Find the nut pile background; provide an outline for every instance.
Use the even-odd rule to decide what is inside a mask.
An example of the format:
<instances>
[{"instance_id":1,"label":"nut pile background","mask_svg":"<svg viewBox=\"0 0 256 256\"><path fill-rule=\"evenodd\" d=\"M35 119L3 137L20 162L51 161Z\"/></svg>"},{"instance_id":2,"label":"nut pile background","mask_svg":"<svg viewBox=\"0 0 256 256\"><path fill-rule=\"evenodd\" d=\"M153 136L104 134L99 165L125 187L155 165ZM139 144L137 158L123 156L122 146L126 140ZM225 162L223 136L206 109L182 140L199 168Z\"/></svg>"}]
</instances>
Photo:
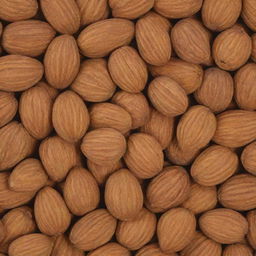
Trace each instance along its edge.
<instances>
[{"instance_id":1,"label":"nut pile background","mask_svg":"<svg viewBox=\"0 0 256 256\"><path fill-rule=\"evenodd\" d=\"M256 240L256 33L256 0L39 0L0 0L0 172L0 255L21 256L210 256L255 256Z\"/></svg>"}]
</instances>

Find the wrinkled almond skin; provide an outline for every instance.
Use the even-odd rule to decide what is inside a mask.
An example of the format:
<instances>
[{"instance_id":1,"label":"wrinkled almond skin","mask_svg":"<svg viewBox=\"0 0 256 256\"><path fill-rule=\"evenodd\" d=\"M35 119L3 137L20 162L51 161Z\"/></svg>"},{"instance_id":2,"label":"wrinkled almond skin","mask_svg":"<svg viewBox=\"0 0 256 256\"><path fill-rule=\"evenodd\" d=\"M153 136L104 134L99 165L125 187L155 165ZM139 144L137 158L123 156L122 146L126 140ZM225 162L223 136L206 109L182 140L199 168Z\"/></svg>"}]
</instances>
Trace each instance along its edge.
<instances>
[{"instance_id":1,"label":"wrinkled almond skin","mask_svg":"<svg viewBox=\"0 0 256 256\"><path fill-rule=\"evenodd\" d=\"M248 232L248 224L245 218L239 213L230 209L222 208L211 210L202 215L199 219L199 224L201 229L204 234L215 241L219 243L226 244L230 244L240 242Z\"/></svg>"},{"instance_id":2,"label":"wrinkled almond skin","mask_svg":"<svg viewBox=\"0 0 256 256\"><path fill-rule=\"evenodd\" d=\"M163 212L171 208L176 207L183 203L188 197L190 192L190 183L189 176L184 168L177 166L164 167L163 171L151 180L147 188L146 194L147 200L147 206L151 211L156 212Z\"/></svg>"},{"instance_id":3,"label":"wrinkled almond skin","mask_svg":"<svg viewBox=\"0 0 256 256\"><path fill-rule=\"evenodd\" d=\"M71 219L71 215L63 199L59 193L54 189L48 186L39 191L36 197L34 205L34 211L36 222L38 227L41 232L51 236L63 233L66 231L70 224Z\"/></svg>"},{"instance_id":4,"label":"wrinkled almond skin","mask_svg":"<svg viewBox=\"0 0 256 256\"><path fill-rule=\"evenodd\" d=\"M229 71L233 71L239 68L246 63L249 58L251 54L252 48L252 42L250 37L241 25L234 25L234 26L222 32L215 38L212 49L213 55L216 65L222 69Z\"/></svg>"},{"instance_id":5,"label":"wrinkled almond skin","mask_svg":"<svg viewBox=\"0 0 256 256\"><path fill-rule=\"evenodd\" d=\"M54 100L57 96L59 92L58 91L56 88L54 88L45 82L44 81L40 81L37 85L37 86L46 90L50 97Z\"/></svg>"},{"instance_id":6,"label":"wrinkled almond skin","mask_svg":"<svg viewBox=\"0 0 256 256\"><path fill-rule=\"evenodd\" d=\"M251 57L254 62L256 62L256 34L253 34L251 38L252 38L252 50Z\"/></svg>"},{"instance_id":7,"label":"wrinkled almond skin","mask_svg":"<svg viewBox=\"0 0 256 256\"><path fill-rule=\"evenodd\" d=\"M248 241L252 248L256 249L256 210L253 210L249 212L248 211L247 216L248 226L249 228L247 236Z\"/></svg>"},{"instance_id":8,"label":"wrinkled almond skin","mask_svg":"<svg viewBox=\"0 0 256 256\"><path fill-rule=\"evenodd\" d=\"M232 77L229 73L218 68L210 68L204 71L204 77L201 85L196 91L194 95L197 101L198 102L208 107L214 112L220 112L226 110L231 102L233 96L234 90L234 83Z\"/></svg>"},{"instance_id":9,"label":"wrinkled almond skin","mask_svg":"<svg viewBox=\"0 0 256 256\"><path fill-rule=\"evenodd\" d=\"M240 175L235 175L233 176L223 184L221 186L218 192L218 195L219 201L224 207L229 208L240 211L244 211L251 210L255 208L256 208L256 177L252 175L248 174L238 174Z\"/></svg>"},{"instance_id":10,"label":"wrinkled almond skin","mask_svg":"<svg viewBox=\"0 0 256 256\"><path fill-rule=\"evenodd\" d=\"M256 175L256 161L255 157L256 151L256 142L252 142L252 143L246 146L243 150L241 157L241 161L243 165L244 168L250 173L254 175Z\"/></svg>"},{"instance_id":11,"label":"wrinkled almond skin","mask_svg":"<svg viewBox=\"0 0 256 256\"><path fill-rule=\"evenodd\" d=\"M202 19L205 26L210 29L216 31L222 31L234 25L236 22L240 14L242 7L242 0L236 0L232 1L232 5L229 0L217 0L213 1L209 0L205 0L203 3L202 10Z\"/></svg>"},{"instance_id":12,"label":"wrinkled almond skin","mask_svg":"<svg viewBox=\"0 0 256 256\"><path fill-rule=\"evenodd\" d=\"M115 256L131 256L131 254L129 250L117 243L110 242L100 247L95 250L91 251L88 255L89 256L110 256L108 255Z\"/></svg>"},{"instance_id":13,"label":"wrinkled almond skin","mask_svg":"<svg viewBox=\"0 0 256 256\"><path fill-rule=\"evenodd\" d=\"M223 252L223 256L253 256L253 252L251 248L246 245L242 244L234 244L226 247Z\"/></svg>"},{"instance_id":14,"label":"wrinkled almond skin","mask_svg":"<svg viewBox=\"0 0 256 256\"><path fill-rule=\"evenodd\" d=\"M81 51L84 56L92 58L96 58L103 57L107 55L112 51L122 46L129 44L134 36L134 25L131 21L123 19L115 18L104 20L96 22L86 27L80 34L77 41Z\"/></svg>"},{"instance_id":15,"label":"wrinkled almond skin","mask_svg":"<svg viewBox=\"0 0 256 256\"><path fill-rule=\"evenodd\" d=\"M256 15L255 17L256 11L256 7L255 5L256 1L254 0L244 0L243 3L242 13L242 17L247 26L249 26L251 30L256 31Z\"/></svg>"},{"instance_id":16,"label":"wrinkled almond skin","mask_svg":"<svg viewBox=\"0 0 256 256\"><path fill-rule=\"evenodd\" d=\"M160 247L162 251L168 253L175 252L179 251L183 249L190 243L193 238L195 234L196 228L196 220L194 215L188 210L184 208L173 208L163 214L160 218L158 222L157 230L157 234Z\"/></svg>"},{"instance_id":17,"label":"wrinkled almond skin","mask_svg":"<svg viewBox=\"0 0 256 256\"><path fill-rule=\"evenodd\" d=\"M143 204L143 195L141 187L136 177L127 169L121 169L114 173L107 179L105 189L105 203L107 208L112 215L116 218L125 221L130 220L136 217L139 213L142 208Z\"/></svg>"},{"instance_id":18,"label":"wrinkled almond skin","mask_svg":"<svg viewBox=\"0 0 256 256\"><path fill-rule=\"evenodd\" d=\"M217 128L213 140L216 143L228 147L240 147L245 145L255 140L256 136L256 113L252 111L239 110L231 110L223 112L217 116Z\"/></svg>"},{"instance_id":19,"label":"wrinkled almond skin","mask_svg":"<svg viewBox=\"0 0 256 256\"><path fill-rule=\"evenodd\" d=\"M26 21L20 21L12 23L6 26L2 38L2 45L5 50L10 54L23 55L33 57L38 56L43 53L44 53L49 44L54 37L56 32L54 30L48 23L37 20L28 20Z\"/></svg>"},{"instance_id":20,"label":"wrinkled almond skin","mask_svg":"<svg viewBox=\"0 0 256 256\"><path fill-rule=\"evenodd\" d=\"M210 45L210 41L211 37L209 31L205 29L200 21L193 18L188 18L180 20L172 29L171 32L171 38L173 47L178 56L183 60L189 62L196 64L202 64L208 66L212 64L211 50Z\"/></svg>"},{"instance_id":21,"label":"wrinkled almond skin","mask_svg":"<svg viewBox=\"0 0 256 256\"><path fill-rule=\"evenodd\" d=\"M2 220L0 220L0 245L1 243L5 237L6 233L5 227L4 226Z\"/></svg>"},{"instance_id":22,"label":"wrinkled almond skin","mask_svg":"<svg viewBox=\"0 0 256 256\"><path fill-rule=\"evenodd\" d=\"M49 84L55 88L59 89L63 89L69 86L73 81L76 77L79 71L80 63L80 57L78 47L76 41L74 37L69 35L63 35L55 38L50 44L45 54L44 59L45 75L47 80Z\"/></svg>"},{"instance_id":23,"label":"wrinkled almond skin","mask_svg":"<svg viewBox=\"0 0 256 256\"><path fill-rule=\"evenodd\" d=\"M158 245L158 244L153 243L155 244L150 244L143 247L136 253L136 256L157 256L155 255L160 256L177 256L177 254L173 252L174 253L168 253L168 254L161 251L161 250Z\"/></svg>"},{"instance_id":24,"label":"wrinkled almond skin","mask_svg":"<svg viewBox=\"0 0 256 256\"><path fill-rule=\"evenodd\" d=\"M87 251L95 249L101 246L106 243L111 239L115 232L117 222L115 218L110 215L107 210L103 209L98 209L91 212L86 215L76 222L72 228L69 237L70 241L78 248Z\"/></svg>"},{"instance_id":25,"label":"wrinkled almond skin","mask_svg":"<svg viewBox=\"0 0 256 256\"><path fill-rule=\"evenodd\" d=\"M22 91L27 89L31 87L37 83L42 77L44 68L42 64L37 60L29 57L18 55L8 55L0 57L0 90L12 92Z\"/></svg>"}]
</instances>

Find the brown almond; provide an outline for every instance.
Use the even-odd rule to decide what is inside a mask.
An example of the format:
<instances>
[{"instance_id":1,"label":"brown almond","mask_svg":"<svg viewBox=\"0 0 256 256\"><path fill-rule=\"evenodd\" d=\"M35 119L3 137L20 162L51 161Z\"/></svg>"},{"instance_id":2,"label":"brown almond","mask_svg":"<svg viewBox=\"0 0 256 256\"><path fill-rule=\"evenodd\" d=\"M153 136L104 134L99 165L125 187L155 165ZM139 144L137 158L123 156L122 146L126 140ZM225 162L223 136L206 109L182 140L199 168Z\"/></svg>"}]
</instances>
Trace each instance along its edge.
<instances>
[{"instance_id":1,"label":"brown almond","mask_svg":"<svg viewBox=\"0 0 256 256\"><path fill-rule=\"evenodd\" d=\"M168 254L161 251L161 250L158 245L159 244L153 243L155 244L149 244L141 248L136 254L136 256L157 256L155 255L160 256L177 256L177 254L173 252L174 253L168 253Z\"/></svg>"},{"instance_id":2,"label":"brown almond","mask_svg":"<svg viewBox=\"0 0 256 256\"><path fill-rule=\"evenodd\" d=\"M111 242L110 242L92 251L87 255L90 256L110 256L108 255L115 256L131 256L131 254L129 250L117 243Z\"/></svg>"},{"instance_id":3,"label":"brown almond","mask_svg":"<svg viewBox=\"0 0 256 256\"><path fill-rule=\"evenodd\" d=\"M243 20L246 24L251 30L256 31L256 18L255 14L256 14L255 0L245 0L243 1L242 16Z\"/></svg>"},{"instance_id":4,"label":"brown almond","mask_svg":"<svg viewBox=\"0 0 256 256\"><path fill-rule=\"evenodd\" d=\"M50 97L54 100L57 96L59 92L58 91L56 88L54 88L45 82L44 81L40 81L37 85L37 86L46 90Z\"/></svg>"},{"instance_id":5,"label":"brown almond","mask_svg":"<svg viewBox=\"0 0 256 256\"><path fill-rule=\"evenodd\" d=\"M252 38L252 50L251 57L254 62L256 62L256 34L253 34L251 38Z\"/></svg>"},{"instance_id":6,"label":"brown almond","mask_svg":"<svg viewBox=\"0 0 256 256\"><path fill-rule=\"evenodd\" d=\"M250 244L253 249L256 249L256 210L253 210L247 213L248 228L249 227L248 231L247 238Z\"/></svg>"},{"instance_id":7,"label":"brown almond","mask_svg":"<svg viewBox=\"0 0 256 256\"><path fill-rule=\"evenodd\" d=\"M234 244L226 247L223 252L223 256L253 256L253 252L251 248L246 245L242 244Z\"/></svg>"},{"instance_id":8,"label":"brown almond","mask_svg":"<svg viewBox=\"0 0 256 256\"><path fill-rule=\"evenodd\" d=\"M256 161L255 157L256 151L256 142L252 142L244 148L241 157L241 161L243 165L244 168L250 173L254 175L256 175Z\"/></svg>"},{"instance_id":9,"label":"brown almond","mask_svg":"<svg viewBox=\"0 0 256 256\"><path fill-rule=\"evenodd\" d=\"M1 219L0 221L0 244L2 242L5 237L6 233L6 231L3 223Z\"/></svg>"}]
</instances>

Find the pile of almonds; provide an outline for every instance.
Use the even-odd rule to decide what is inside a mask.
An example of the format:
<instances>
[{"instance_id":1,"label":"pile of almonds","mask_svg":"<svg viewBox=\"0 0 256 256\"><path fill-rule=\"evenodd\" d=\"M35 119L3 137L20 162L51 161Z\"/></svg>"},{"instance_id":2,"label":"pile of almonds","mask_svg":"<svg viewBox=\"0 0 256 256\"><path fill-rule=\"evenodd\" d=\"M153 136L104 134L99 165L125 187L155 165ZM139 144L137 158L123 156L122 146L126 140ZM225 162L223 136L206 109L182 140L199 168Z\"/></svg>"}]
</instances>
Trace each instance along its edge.
<instances>
[{"instance_id":1,"label":"pile of almonds","mask_svg":"<svg viewBox=\"0 0 256 256\"><path fill-rule=\"evenodd\" d=\"M0 246L0 256L224 256L256 256L256 0L0 0Z\"/></svg>"}]
</instances>

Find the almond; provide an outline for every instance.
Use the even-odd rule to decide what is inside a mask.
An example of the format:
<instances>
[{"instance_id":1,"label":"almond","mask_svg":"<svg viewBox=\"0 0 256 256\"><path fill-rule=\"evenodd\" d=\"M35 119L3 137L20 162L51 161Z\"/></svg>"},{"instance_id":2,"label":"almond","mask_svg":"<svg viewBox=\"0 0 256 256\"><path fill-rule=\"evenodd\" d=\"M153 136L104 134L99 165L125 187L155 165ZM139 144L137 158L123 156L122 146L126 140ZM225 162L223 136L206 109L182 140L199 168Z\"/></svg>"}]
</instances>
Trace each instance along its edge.
<instances>
[{"instance_id":1,"label":"almond","mask_svg":"<svg viewBox=\"0 0 256 256\"><path fill-rule=\"evenodd\" d=\"M232 4L231 5L229 0L219 0L215 1L207 0L203 2L202 11L202 19L205 26L212 30L217 31L221 31L226 29L234 25L240 15L242 7L242 0L236 0L232 2Z\"/></svg>"},{"instance_id":2,"label":"almond","mask_svg":"<svg viewBox=\"0 0 256 256\"><path fill-rule=\"evenodd\" d=\"M160 256L177 256L177 254L173 252L174 253L167 254L161 251L161 250L158 245L154 243L155 244L150 244L143 247L136 253L136 256L157 256L155 255Z\"/></svg>"},{"instance_id":3,"label":"almond","mask_svg":"<svg viewBox=\"0 0 256 256\"><path fill-rule=\"evenodd\" d=\"M161 146L157 140L153 137L147 134L143 133L135 133L130 136L128 140L126 153L124 157L125 162L129 169L139 178L150 178L158 174L162 170L164 158Z\"/></svg>"},{"instance_id":4,"label":"almond","mask_svg":"<svg viewBox=\"0 0 256 256\"><path fill-rule=\"evenodd\" d=\"M210 41L211 37L209 31L205 29L200 21L192 18L181 19L178 23L176 23L171 32L171 38L174 49L178 56L185 61L194 63L195 64L202 64L208 66L212 64L211 50L210 45Z\"/></svg>"},{"instance_id":5,"label":"almond","mask_svg":"<svg viewBox=\"0 0 256 256\"><path fill-rule=\"evenodd\" d=\"M112 101L114 103L122 107L128 112L129 112L132 118L132 129L136 129L146 124L150 117L150 110L148 102L145 96L141 93L136 93L136 94L123 91L119 91L113 96ZM133 103L136 102L136 104Z\"/></svg>"},{"instance_id":6,"label":"almond","mask_svg":"<svg viewBox=\"0 0 256 256\"><path fill-rule=\"evenodd\" d=\"M213 57L217 66L224 70L233 71L239 68L246 63L249 58L251 54L252 48L252 42L250 36L246 32L242 26L238 25L234 25L234 26L222 32L215 38L212 49L213 53Z\"/></svg>"},{"instance_id":7,"label":"almond","mask_svg":"<svg viewBox=\"0 0 256 256\"><path fill-rule=\"evenodd\" d=\"M229 73L218 68L210 68L204 71L204 76L203 81L200 87L196 91L194 95L197 101L198 102L210 108L214 112L220 112L226 110L231 102L233 96L234 90L234 85L232 77Z\"/></svg>"},{"instance_id":8,"label":"almond","mask_svg":"<svg viewBox=\"0 0 256 256\"><path fill-rule=\"evenodd\" d=\"M256 14L255 0L245 0L243 1L242 16L243 20L246 24L251 30L256 31L256 18L255 14Z\"/></svg>"},{"instance_id":9,"label":"almond","mask_svg":"<svg viewBox=\"0 0 256 256\"><path fill-rule=\"evenodd\" d=\"M12 171L10 175L8 180L9 188L14 191L21 192L36 192L46 184L48 177L46 174L44 169L40 161L36 159L32 158L28 158L19 163Z\"/></svg>"},{"instance_id":10,"label":"almond","mask_svg":"<svg viewBox=\"0 0 256 256\"><path fill-rule=\"evenodd\" d=\"M115 232L117 222L115 218L110 215L107 210L103 209L97 209L87 214L74 224L72 228L69 236L70 240L77 248L87 251L95 249L110 241Z\"/></svg>"},{"instance_id":11,"label":"almond","mask_svg":"<svg viewBox=\"0 0 256 256\"><path fill-rule=\"evenodd\" d=\"M52 87L59 89L63 89L69 86L73 81L76 77L79 71L80 63L80 57L78 48L74 37L69 35L63 35L55 38L50 44L45 54L44 59L45 75L47 80Z\"/></svg>"},{"instance_id":12,"label":"almond","mask_svg":"<svg viewBox=\"0 0 256 256\"><path fill-rule=\"evenodd\" d=\"M57 96L59 92L58 91L56 88L54 88L45 82L41 81L37 84L37 86L46 90L50 97L54 100Z\"/></svg>"},{"instance_id":13,"label":"almond","mask_svg":"<svg viewBox=\"0 0 256 256\"><path fill-rule=\"evenodd\" d=\"M190 243L193 238L195 234L196 226L196 220L194 215L188 210L184 208L174 208L162 214L159 220L157 228L157 234L161 250L167 253L175 252L179 251L183 249Z\"/></svg>"},{"instance_id":14,"label":"almond","mask_svg":"<svg viewBox=\"0 0 256 256\"><path fill-rule=\"evenodd\" d=\"M5 237L5 235L6 231L2 221L0 219L0 244L1 242Z\"/></svg>"},{"instance_id":15,"label":"almond","mask_svg":"<svg viewBox=\"0 0 256 256\"><path fill-rule=\"evenodd\" d=\"M69 226L71 219L71 215L63 199L59 193L54 189L48 186L39 191L35 199L34 207L34 211L36 222L38 227L41 232L51 236L61 233L65 232Z\"/></svg>"},{"instance_id":16,"label":"almond","mask_svg":"<svg viewBox=\"0 0 256 256\"><path fill-rule=\"evenodd\" d=\"M146 194L147 198L147 205L151 211L156 212L163 212L169 209L177 206L181 204L188 198L190 190L190 182L189 177L185 169L181 167L177 166L168 166L170 167L165 167L161 173L151 180L147 188Z\"/></svg>"},{"instance_id":17,"label":"almond","mask_svg":"<svg viewBox=\"0 0 256 256\"><path fill-rule=\"evenodd\" d=\"M0 127L1 127L5 125L11 121L13 119L17 112L18 106L18 102L13 93L6 92L0 91Z\"/></svg>"},{"instance_id":18,"label":"almond","mask_svg":"<svg viewBox=\"0 0 256 256\"><path fill-rule=\"evenodd\" d=\"M5 50L10 54L24 55L32 57L38 56L44 53L49 44L54 37L56 32L53 29L48 23L37 20L28 20L26 21L21 21L15 22L10 24L5 27L2 39L2 45Z\"/></svg>"},{"instance_id":19,"label":"almond","mask_svg":"<svg viewBox=\"0 0 256 256\"><path fill-rule=\"evenodd\" d=\"M177 116L183 114L186 110L188 106L188 99L185 91L177 82L170 78L166 76L159 76L152 81L149 85L148 90L148 95L151 102L157 110L168 117L172 117Z\"/></svg>"},{"instance_id":20,"label":"almond","mask_svg":"<svg viewBox=\"0 0 256 256\"><path fill-rule=\"evenodd\" d=\"M29 57L17 55L7 55L0 58L0 90L8 91L13 92L26 90L34 85L42 78L43 74L43 65L37 60Z\"/></svg>"},{"instance_id":21,"label":"almond","mask_svg":"<svg viewBox=\"0 0 256 256\"><path fill-rule=\"evenodd\" d=\"M256 249L256 210L253 210L247 213L247 218L249 230L248 231L247 238L251 246L255 249Z\"/></svg>"},{"instance_id":22,"label":"almond","mask_svg":"<svg viewBox=\"0 0 256 256\"><path fill-rule=\"evenodd\" d=\"M107 243L107 244L100 247L95 250L90 252L88 255L89 256L110 256L108 255L115 256L131 256L131 253L126 248L122 246L117 243L110 242L112 243Z\"/></svg>"},{"instance_id":23,"label":"almond","mask_svg":"<svg viewBox=\"0 0 256 256\"><path fill-rule=\"evenodd\" d=\"M12 22L23 20L31 18L36 15L36 14L38 10L38 4L36 0L2 0L0 4L0 19L1 19Z\"/></svg>"},{"instance_id":24,"label":"almond","mask_svg":"<svg viewBox=\"0 0 256 256\"><path fill-rule=\"evenodd\" d=\"M219 184L225 181L235 173L238 168L239 161L237 155L231 150L229 148L217 145L213 145L204 150L195 160L192 165L190 171L193 178L196 182L202 185L207 186L211 186Z\"/></svg>"},{"instance_id":25,"label":"almond","mask_svg":"<svg viewBox=\"0 0 256 256\"><path fill-rule=\"evenodd\" d=\"M76 78L72 84L70 88L80 95L85 101L96 102L102 102L107 100L111 98L115 91L116 87L112 80L108 71L107 65L107 61L104 59L88 59L81 64L80 70Z\"/></svg>"},{"instance_id":26,"label":"almond","mask_svg":"<svg viewBox=\"0 0 256 256\"><path fill-rule=\"evenodd\" d=\"M226 247L223 252L223 256L253 256L253 253L250 247L247 246L242 244L234 244Z\"/></svg>"},{"instance_id":27,"label":"almond","mask_svg":"<svg viewBox=\"0 0 256 256\"><path fill-rule=\"evenodd\" d=\"M171 56L172 48L170 38L168 33L170 28L170 24L168 27L168 21L163 18L154 12L150 12L144 16L137 21L136 26L136 40L137 44L140 54L145 61L150 64L158 66L166 64L169 60Z\"/></svg>"},{"instance_id":28,"label":"almond","mask_svg":"<svg viewBox=\"0 0 256 256\"><path fill-rule=\"evenodd\" d=\"M103 57L107 55L112 51L122 46L129 44L134 36L134 26L132 22L124 19L114 18L109 19L96 22L86 27L80 34L78 38L78 44L81 50L83 55L87 57L96 58Z\"/></svg>"},{"instance_id":29,"label":"almond","mask_svg":"<svg viewBox=\"0 0 256 256\"><path fill-rule=\"evenodd\" d=\"M231 208L235 210L242 211L252 210L252 209L256 208L256 177L252 175L248 174L238 174L240 175L235 175L228 180L223 184L221 186L218 192L219 201L224 207Z\"/></svg>"},{"instance_id":30,"label":"almond","mask_svg":"<svg viewBox=\"0 0 256 256\"><path fill-rule=\"evenodd\" d=\"M211 210L205 213L200 217L199 222L200 227L204 234L215 241L219 243L226 244L230 244L238 242L242 240L248 231L248 224L245 218L239 213L230 209L222 208Z\"/></svg>"},{"instance_id":31,"label":"almond","mask_svg":"<svg viewBox=\"0 0 256 256\"><path fill-rule=\"evenodd\" d=\"M256 151L256 142L252 142L252 143L246 146L243 151L241 157L241 161L243 165L243 166L246 170L247 171L252 174L256 175L256 161L255 157Z\"/></svg>"},{"instance_id":32,"label":"almond","mask_svg":"<svg viewBox=\"0 0 256 256\"><path fill-rule=\"evenodd\" d=\"M252 38L252 50L251 57L255 63L256 61L256 34L253 34L251 38Z\"/></svg>"},{"instance_id":33,"label":"almond","mask_svg":"<svg viewBox=\"0 0 256 256\"><path fill-rule=\"evenodd\" d=\"M192 150L198 149L203 147L207 145L214 135L216 128L217 124L216 119L213 113L206 107L199 105L195 105L188 110L181 118L178 124L176 134L177 132L177 142L181 149Z\"/></svg>"},{"instance_id":34,"label":"almond","mask_svg":"<svg viewBox=\"0 0 256 256\"><path fill-rule=\"evenodd\" d=\"M217 116L217 129L213 138L213 141L221 145L229 147L240 147L245 145L251 142L256 139L256 113L252 111L238 110L230 110L222 113Z\"/></svg>"},{"instance_id":35,"label":"almond","mask_svg":"<svg viewBox=\"0 0 256 256\"><path fill-rule=\"evenodd\" d=\"M130 171L126 169L120 169L120 170L112 174L107 180L105 188L105 203L110 213L116 218L125 221L135 218L139 213L142 208L143 204L143 195L141 187L138 181L134 175Z\"/></svg>"}]
</instances>

